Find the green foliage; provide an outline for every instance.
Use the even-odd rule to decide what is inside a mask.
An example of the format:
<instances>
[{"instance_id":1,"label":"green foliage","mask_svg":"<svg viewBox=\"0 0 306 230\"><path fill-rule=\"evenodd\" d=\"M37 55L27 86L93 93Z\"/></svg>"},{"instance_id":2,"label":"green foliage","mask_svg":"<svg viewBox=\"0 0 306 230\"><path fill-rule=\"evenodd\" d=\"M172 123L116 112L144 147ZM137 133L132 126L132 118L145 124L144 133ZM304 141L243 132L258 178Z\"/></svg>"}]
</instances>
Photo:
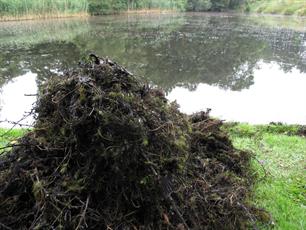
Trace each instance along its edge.
<instances>
[{"instance_id":1,"label":"green foliage","mask_svg":"<svg viewBox=\"0 0 306 230\"><path fill-rule=\"evenodd\" d=\"M189 11L224 11L230 9L234 9L239 7L244 4L244 0L188 0L187 9Z\"/></svg>"},{"instance_id":2,"label":"green foliage","mask_svg":"<svg viewBox=\"0 0 306 230\"><path fill-rule=\"evenodd\" d=\"M103 14L107 14L112 12L112 6L111 1L108 1L92 0L87 1L89 2L88 11L89 9L90 14L94 15Z\"/></svg>"},{"instance_id":3,"label":"green foliage","mask_svg":"<svg viewBox=\"0 0 306 230\"><path fill-rule=\"evenodd\" d=\"M0 0L0 18L14 17L13 18L29 17L36 16L34 17L56 16L77 14L79 13L95 15L111 14L123 11L146 9L169 9L193 11L224 11L234 9L241 9L247 12L269 13L273 13L291 15L306 15L306 4L304 1L294 0L281 0L283 1L273 0L266 1L260 0L126 0L45 0Z\"/></svg>"},{"instance_id":4,"label":"green foliage","mask_svg":"<svg viewBox=\"0 0 306 230\"><path fill-rule=\"evenodd\" d=\"M15 18L35 16L38 17L42 17L50 15L68 15L80 13L89 13L93 15L108 14L114 13L122 11L142 9L151 9L155 8L166 9L172 9L185 10L186 0L115 0L0 0L0 17L11 17Z\"/></svg>"},{"instance_id":5,"label":"green foliage","mask_svg":"<svg viewBox=\"0 0 306 230\"><path fill-rule=\"evenodd\" d=\"M221 11L225 9L228 9L229 7L229 5L230 1L228 0L211 0L212 5L211 10L214 11Z\"/></svg>"},{"instance_id":6,"label":"green foliage","mask_svg":"<svg viewBox=\"0 0 306 230\"><path fill-rule=\"evenodd\" d=\"M251 125L244 123L226 123L223 127L228 131L230 132L232 136L241 137L248 137L261 136L266 133L273 134L296 135L300 132L300 131L302 127L298 125L289 125L279 124L259 125Z\"/></svg>"},{"instance_id":7,"label":"green foliage","mask_svg":"<svg viewBox=\"0 0 306 230\"><path fill-rule=\"evenodd\" d=\"M93 15L106 14L116 13L117 12L130 10L149 9L172 9L185 10L186 0L127 0L129 1L121 0L88 0L89 8L88 6L89 13Z\"/></svg>"},{"instance_id":8,"label":"green foliage","mask_svg":"<svg viewBox=\"0 0 306 230\"><path fill-rule=\"evenodd\" d=\"M37 15L60 14L67 14L82 13L87 12L87 0L0 0L0 17L9 16L15 17L19 17L27 15Z\"/></svg>"},{"instance_id":9,"label":"green foliage","mask_svg":"<svg viewBox=\"0 0 306 230\"><path fill-rule=\"evenodd\" d=\"M210 0L189 0L187 6L187 10L190 11L206 11L210 9L212 5Z\"/></svg>"},{"instance_id":10,"label":"green foliage","mask_svg":"<svg viewBox=\"0 0 306 230\"><path fill-rule=\"evenodd\" d=\"M305 16L306 14L306 2L301 0L280 0L282 1L276 0L265 0L267 1L259 0L248 0L248 5L249 9L251 12L262 13L275 14L296 15Z\"/></svg>"},{"instance_id":11,"label":"green foliage","mask_svg":"<svg viewBox=\"0 0 306 230\"><path fill-rule=\"evenodd\" d=\"M228 5L230 9L235 9L240 7L246 3L248 2L245 0L229 0L229 5Z\"/></svg>"},{"instance_id":12,"label":"green foliage","mask_svg":"<svg viewBox=\"0 0 306 230\"><path fill-rule=\"evenodd\" d=\"M234 9L240 9L246 12L269 13L274 14L297 15L303 16L306 15L306 2L298 0L281 0L283 1L275 0L187 0L187 11L224 11Z\"/></svg>"}]
</instances>

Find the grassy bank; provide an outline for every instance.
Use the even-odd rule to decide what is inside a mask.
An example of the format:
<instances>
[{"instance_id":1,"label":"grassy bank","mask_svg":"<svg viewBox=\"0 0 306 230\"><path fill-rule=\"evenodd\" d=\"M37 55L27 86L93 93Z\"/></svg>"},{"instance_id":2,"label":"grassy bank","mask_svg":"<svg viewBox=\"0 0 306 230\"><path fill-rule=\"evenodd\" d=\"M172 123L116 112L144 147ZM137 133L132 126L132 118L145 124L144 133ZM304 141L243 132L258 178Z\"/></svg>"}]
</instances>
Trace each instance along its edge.
<instances>
[{"instance_id":1,"label":"grassy bank","mask_svg":"<svg viewBox=\"0 0 306 230\"><path fill-rule=\"evenodd\" d=\"M115 0L103 0L105 1L97 0L0 0L0 21L33 19L40 18L56 18L78 16L112 14L124 12L140 13L144 12L160 12L166 10L184 10L186 0L133 0L129 1Z\"/></svg>"},{"instance_id":2,"label":"grassy bank","mask_svg":"<svg viewBox=\"0 0 306 230\"><path fill-rule=\"evenodd\" d=\"M236 148L252 151L255 155L256 161L254 157L253 165L259 173L259 178L265 178L258 181L254 189L254 196L253 201L256 205L265 209L272 215L272 223L267 226L262 226L262 229L295 230L306 229L306 207L305 188L306 180L305 173L306 151L306 138L297 135L299 131L299 126L293 126L274 125L266 126L254 126L243 124L227 125L226 129L228 130ZM265 173L262 167L263 166L266 172Z\"/></svg>"},{"instance_id":3,"label":"grassy bank","mask_svg":"<svg viewBox=\"0 0 306 230\"><path fill-rule=\"evenodd\" d=\"M273 14L294 15L302 16L306 16L306 1L302 0L250 0L247 9L251 12Z\"/></svg>"},{"instance_id":4,"label":"grassy bank","mask_svg":"<svg viewBox=\"0 0 306 230\"><path fill-rule=\"evenodd\" d=\"M151 12L155 13L176 11L210 11L215 12L232 10L271 14L280 14L306 16L306 2L303 0L243 0L245 1L237 0L130 0L128 1L116 0L39 0L0 0L0 21L19 20L41 18L55 18L94 15L98 15L122 13L138 13Z\"/></svg>"},{"instance_id":5,"label":"grassy bank","mask_svg":"<svg viewBox=\"0 0 306 230\"><path fill-rule=\"evenodd\" d=\"M25 129L15 129L11 130L0 128L0 148L5 146L11 143L15 143L16 139L18 138L27 132L27 130ZM0 151L1 153L1 149Z\"/></svg>"},{"instance_id":6,"label":"grassy bank","mask_svg":"<svg viewBox=\"0 0 306 230\"><path fill-rule=\"evenodd\" d=\"M306 222L304 217L306 216L306 195L305 191L306 178L304 174L306 158L306 138L298 135L300 128L299 126L273 125L263 125L255 126L244 124L225 124L224 127L229 133L236 148L252 151L255 155L253 162L254 168L259 173L259 178L254 190L254 196L251 201L259 207L266 209L272 216L272 222L268 225L259 227L261 229L290 230L298 230L306 228ZM13 130L3 136L7 130L0 128L0 146L4 146L5 144L9 143L26 132L26 130Z\"/></svg>"}]
</instances>

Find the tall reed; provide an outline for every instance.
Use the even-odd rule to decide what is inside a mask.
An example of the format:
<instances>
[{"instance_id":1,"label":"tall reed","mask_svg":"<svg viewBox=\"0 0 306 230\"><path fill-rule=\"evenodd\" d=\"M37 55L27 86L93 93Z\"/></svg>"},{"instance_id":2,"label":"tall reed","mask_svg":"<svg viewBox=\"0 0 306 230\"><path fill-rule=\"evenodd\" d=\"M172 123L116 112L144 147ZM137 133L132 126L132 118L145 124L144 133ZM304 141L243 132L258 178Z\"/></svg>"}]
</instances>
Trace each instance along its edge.
<instances>
[{"instance_id":1,"label":"tall reed","mask_svg":"<svg viewBox=\"0 0 306 230\"><path fill-rule=\"evenodd\" d=\"M88 0L0 0L0 16L2 19L17 18L15 19L22 18L30 18L45 17L66 16L80 14L86 14L88 7Z\"/></svg>"}]
</instances>

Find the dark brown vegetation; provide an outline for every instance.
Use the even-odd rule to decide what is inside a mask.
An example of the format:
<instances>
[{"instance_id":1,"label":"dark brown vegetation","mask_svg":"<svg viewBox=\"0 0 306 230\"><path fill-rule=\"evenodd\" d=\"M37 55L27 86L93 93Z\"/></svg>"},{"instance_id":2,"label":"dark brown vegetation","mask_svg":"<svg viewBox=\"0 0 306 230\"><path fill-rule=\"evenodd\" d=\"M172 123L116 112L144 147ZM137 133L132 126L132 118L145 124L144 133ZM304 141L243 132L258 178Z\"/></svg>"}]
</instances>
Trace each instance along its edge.
<instances>
[{"instance_id":1,"label":"dark brown vegetation","mask_svg":"<svg viewBox=\"0 0 306 230\"><path fill-rule=\"evenodd\" d=\"M298 135L303 136L305 136L306 138L306 126L301 126L298 131Z\"/></svg>"},{"instance_id":2,"label":"dark brown vegetation","mask_svg":"<svg viewBox=\"0 0 306 230\"><path fill-rule=\"evenodd\" d=\"M99 59L92 55L92 60L88 60L78 70L68 73L63 77L54 78L47 82L39 94L39 98L35 110L37 115L34 129L19 140L11 150L0 157L0 229L7 229L237 229L247 229L254 220L250 207L245 203L253 179L249 171L250 154L234 149L226 134L220 130L221 122L210 118L208 113L202 112L189 117L179 112L176 103L169 103L161 90L142 83L122 67L106 59Z\"/></svg>"}]
</instances>

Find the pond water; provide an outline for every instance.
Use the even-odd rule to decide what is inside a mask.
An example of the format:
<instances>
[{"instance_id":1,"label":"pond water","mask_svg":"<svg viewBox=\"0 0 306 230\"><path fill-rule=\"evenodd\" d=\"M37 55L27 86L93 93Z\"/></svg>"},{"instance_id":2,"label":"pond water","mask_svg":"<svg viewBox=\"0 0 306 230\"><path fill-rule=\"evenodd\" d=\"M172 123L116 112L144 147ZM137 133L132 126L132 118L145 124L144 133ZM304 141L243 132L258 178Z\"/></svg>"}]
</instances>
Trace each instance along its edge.
<instances>
[{"instance_id":1,"label":"pond water","mask_svg":"<svg viewBox=\"0 0 306 230\"><path fill-rule=\"evenodd\" d=\"M176 100L183 112L190 113L212 108L212 115L228 121L236 121L260 124L272 122L282 122L290 124L306 124L306 18L275 16L252 16L232 14L220 14L195 13L191 14L141 15L126 15L71 19L13 22L0 23L0 126L8 126L24 117L30 110L36 99L35 95L43 82L51 76L60 74L64 71L75 66L81 58L90 52L103 56L107 56L125 66L137 75L144 76L152 83L161 87L167 92L167 96L171 101ZM20 123L28 124L33 120L29 116Z\"/></svg>"}]
</instances>

